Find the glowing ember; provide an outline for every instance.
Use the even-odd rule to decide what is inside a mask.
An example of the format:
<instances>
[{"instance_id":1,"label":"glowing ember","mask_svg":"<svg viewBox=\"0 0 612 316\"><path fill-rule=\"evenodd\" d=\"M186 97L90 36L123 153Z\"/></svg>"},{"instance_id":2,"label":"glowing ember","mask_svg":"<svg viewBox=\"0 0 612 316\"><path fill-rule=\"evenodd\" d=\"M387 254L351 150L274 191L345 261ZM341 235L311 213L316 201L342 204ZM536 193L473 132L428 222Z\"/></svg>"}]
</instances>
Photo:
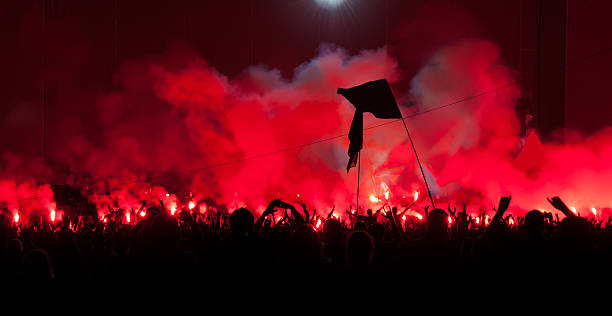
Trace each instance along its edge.
<instances>
[{"instance_id":1,"label":"glowing ember","mask_svg":"<svg viewBox=\"0 0 612 316\"><path fill-rule=\"evenodd\" d=\"M414 200L415 201L417 201L419 196L419 192L415 190L413 194Z\"/></svg>"},{"instance_id":2,"label":"glowing ember","mask_svg":"<svg viewBox=\"0 0 612 316\"><path fill-rule=\"evenodd\" d=\"M481 218L477 217L475 219L476 224L480 224L480 219Z\"/></svg>"},{"instance_id":3,"label":"glowing ember","mask_svg":"<svg viewBox=\"0 0 612 316\"><path fill-rule=\"evenodd\" d=\"M417 213L415 215L419 220L423 220L423 216L421 214Z\"/></svg>"},{"instance_id":4,"label":"glowing ember","mask_svg":"<svg viewBox=\"0 0 612 316\"><path fill-rule=\"evenodd\" d=\"M50 219L53 223L55 221L56 217L56 213L54 209L51 209L50 214Z\"/></svg>"},{"instance_id":5,"label":"glowing ember","mask_svg":"<svg viewBox=\"0 0 612 316\"><path fill-rule=\"evenodd\" d=\"M126 222L129 223L131 222L131 217L129 212L126 212L125 216L126 218Z\"/></svg>"},{"instance_id":6,"label":"glowing ember","mask_svg":"<svg viewBox=\"0 0 612 316\"><path fill-rule=\"evenodd\" d=\"M573 213L576 214L577 214L577 209L576 208L572 206L571 208L570 208Z\"/></svg>"},{"instance_id":7,"label":"glowing ember","mask_svg":"<svg viewBox=\"0 0 612 316\"><path fill-rule=\"evenodd\" d=\"M315 228L317 231L320 227L322 222L320 218L319 218L316 224Z\"/></svg>"},{"instance_id":8,"label":"glowing ember","mask_svg":"<svg viewBox=\"0 0 612 316\"><path fill-rule=\"evenodd\" d=\"M373 195L371 195L370 194L369 199L372 203L378 203L379 201L380 200Z\"/></svg>"},{"instance_id":9,"label":"glowing ember","mask_svg":"<svg viewBox=\"0 0 612 316\"><path fill-rule=\"evenodd\" d=\"M511 216L509 219L509 225L513 226L515 223L513 218Z\"/></svg>"},{"instance_id":10,"label":"glowing ember","mask_svg":"<svg viewBox=\"0 0 612 316\"><path fill-rule=\"evenodd\" d=\"M452 224L453 220L451 216L448 216L448 224Z\"/></svg>"},{"instance_id":11,"label":"glowing ember","mask_svg":"<svg viewBox=\"0 0 612 316\"><path fill-rule=\"evenodd\" d=\"M196 202L190 201L188 205L189 210L193 210L191 209L195 208L196 204L194 203Z\"/></svg>"},{"instance_id":12,"label":"glowing ember","mask_svg":"<svg viewBox=\"0 0 612 316\"><path fill-rule=\"evenodd\" d=\"M298 198L300 198L300 194L298 192L297 197Z\"/></svg>"},{"instance_id":13,"label":"glowing ember","mask_svg":"<svg viewBox=\"0 0 612 316\"><path fill-rule=\"evenodd\" d=\"M200 206L199 209L200 213L202 214L206 212L206 204L205 206L204 204Z\"/></svg>"},{"instance_id":14,"label":"glowing ember","mask_svg":"<svg viewBox=\"0 0 612 316\"><path fill-rule=\"evenodd\" d=\"M386 200L387 199L388 200L389 199L389 195L390 191L386 191L384 194Z\"/></svg>"},{"instance_id":15,"label":"glowing ember","mask_svg":"<svg viewBox=\"0 0 612 316\"><path fill-rule=\"evenodd\" d=\"M141 217L145 217L146 213L144 210L141 210L139 214L140 214Z\"/></svg>"},{"instance_id":16,"label":"glowing ember","mask_svg":"<svg viewBox=\"0 0 612 316\"><path fill-rule=\"evenodd\" d=\"M168 193L166 193L166 197L169 197L171 195Z\"/></svg>"},{"instance_id":17,"label":"glowing ember","mask_svg":"<svg viewBox=\"0 0 612 316\"><path fill-rule=\"evenodd\" d=\"M403 215L401 220L404 221L406 221L406 215Z\"/></svg>"},{"instance_id":18,"label":"glowing ember","mask_svg":"<svg viewBox=\"0 0 612 316\"><path fill-rule=\"evenodd\" d=\"M591 210L595 217L596 215L597 217L597 209L595 207L591 207Z\"/></svg>"},{"instance_id":19,"label":"glowing ember","mask_svg":"<svg viewBox=\"0 0 612 316\"><path fill-rule=\"evenodd\" d=\"M20 217L18 212L15 212L14 217L14 222L17 223L19 222Z\"/></svg>"},{"instance_id":20,"label":"glowing ember","mask_svg":"<svg viewBox=\"0 0 612 316\"><path fill-rule=\"evenodd\" d=\"M170 208L171 215L173 215L174 216L176 212L177 208L175 204L172 204Z\"/></svg>"}]
</instances>

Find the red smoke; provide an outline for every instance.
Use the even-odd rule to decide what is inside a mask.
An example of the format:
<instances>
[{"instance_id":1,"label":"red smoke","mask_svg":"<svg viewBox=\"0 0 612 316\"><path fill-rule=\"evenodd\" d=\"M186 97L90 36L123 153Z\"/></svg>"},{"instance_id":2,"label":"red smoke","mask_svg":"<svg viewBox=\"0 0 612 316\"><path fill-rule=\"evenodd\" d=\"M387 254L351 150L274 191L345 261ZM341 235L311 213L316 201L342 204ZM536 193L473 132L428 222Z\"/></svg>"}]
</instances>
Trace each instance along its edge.
<instances>
[{"instance_id":1,"label":"red smoke","mask_svg":"<svg viewBox=\"0 0 612 316\"><path fill-rule=\"evenodd\" d=\"M383 48L350 56L338 47L323 47L315 58L297 67L292 78L283 78L279 71L255 65L236 78L228 78L194 54L183 52L124 64L115 76L117 90L97 94L95 105L97 130L95 134L73 132L55 158L62 167L30 163L39 167L26 168L17 158L5 155L0 185L0 200L23 211L54 208L50 185L37 185L43 177L52 183L84 186L83 194L98 207L99 216L109 209L139 210L142 201L162 201L168 209L190 202L205 198L233 209L243 206L259 211L272 199L281 198L294 203L305 203L325 213L335 204L338 210L355 206L357 169L346 175L348 139L342 137L305 146L296 146L348 133L353 107L336 94L336 89L386 77L393 84L401 75L396 62ZM433 110L406 120L439 205L468 203L470 212L482 207L490 209L502 195L513 195L512 212L519 213L535 208L551 210L544 198L558 194L585 216L592 206L599 210L612 206L612 201L605 195L606 185L612 178L612 164L608 158L612 152L612 129L587 137L575 137L568 145L544 144L545 162L526 172L516 167L514 159L521 147L514 107L520 95L514 72L504 65L496 45L487 41L467 40L444 46L431 56L412 81L410 91L394 91L400 104L416 100L417 108L401 107L405 116ZM360 206L376 208L388 198L393 203L411 204L414 200L414 191L420 193L417 202L420 208L428 201L414 155L400 122L365 130L361 170ZM364 125L368 127L387 122L366 115ZM478 94L482 95L441 109L436 108ZM38 196L37 202L14 201Z\"/></svg>"}]
</instances>

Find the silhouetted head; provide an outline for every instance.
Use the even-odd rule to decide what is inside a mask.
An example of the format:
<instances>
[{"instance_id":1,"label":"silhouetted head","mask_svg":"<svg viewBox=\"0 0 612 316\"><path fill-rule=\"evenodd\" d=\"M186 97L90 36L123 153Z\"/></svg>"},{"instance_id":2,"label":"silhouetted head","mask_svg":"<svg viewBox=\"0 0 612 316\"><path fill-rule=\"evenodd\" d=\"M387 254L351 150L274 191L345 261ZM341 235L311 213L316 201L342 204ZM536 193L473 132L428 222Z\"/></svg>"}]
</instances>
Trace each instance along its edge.
<instances>
[{"instance_id":1,"label":"silhouetted head","mask_svg":"<svg viewBox=\"0 0 612 316\"><path fill-rule=\"evenodd\" d=\"M162 212L160 210L157 206L151 206L146 209L146 214L145 218L153 218Z\"/></svg>"},{"instance_id":2,"label":"silhouetted head","mask_svg":"<svg viewBox=\"0 0 612 316\"><path fill-rule=\"evenodd\" d=\"M537 210L532 210L526 214L525 219L525 228L528 235L530 239L537 238L541 238L544 228L544 217L543 213Z\"/></svg>"},{"instance_id":3,"label":"silhouetted head","mask_svg":"<svg viewBox=\"0 0 612 316\"><path fill-rule=\"evenodd\" d=\"M253 231L254 221L254 217L248 209L244 208L239 208L232 213L230 217L230 226L232 233L237 235L244 236L251 234Z\"/></svg>"},{"instance_id":4,"label":"silhouetted head","mask_svg":"<svg viewBox=\"0 0 612 316\"><path fill-rule=\"evenodd\" d=\"M588 241L589 237L589 224L585 218L581 217L573 216L575 217L566 217L561 223L561 235L564 239L568 241L573 242L583 243Z\"/></svg>"},{"instance_id":5,"label":"silhouetted head","mask_svg":"<svg viewBox=\"0 0 612 316\"><path fill-rule=\"evenodd\" d=\"M152 246L157 249L173 249L177 248L180 240L180 237L178 223L175 217L167 213L161 213L156 216L153 220L151 226L151 234Z\"/></svg>"},{"instance_id":6,"label":"silhouetted head","mask_svg":"<svg viewBox=\"0 0 612 316\"><path fill-rule=\"evenodd\" d=\"M342 225L341 224L338 220L334 219L329 219L324 223L323 230L324 236L326 241L329 243L334 243L341 242L343 237Z\"/></svg>"},{"instance_id":7,"label":"silhouetted head","mask_svg":"<svg viewBox=\"0 0 612 316\"><path fill-rule=\"evenodd\" d=\"M367 209L366 213L367 213L368 216L372 216L373 214L372 210L371 209Z\"/></svg>"},{"instance_id":8,"label":"silhouetted head","mask_svg":"<svg viewBox=\"0 0 612 316\"><path fill-rule=\"evenodd\" d=\"M435 238L440 238L445 237L448 227L448 214L444 210L440 209L434 209L429 213L427 217L426 224L427 236Z\"/></svg>"},{"instance_id":9,"label":"silhouetted head","mask_svg":"<svg viewBox=\"0 0 612 316\"><path fill-rule=\"evenodd\" d=\"M32 242L33 234L32 230L28 228L24 228L24 229L20 231L19 236L20 240L25 243L28 244Z\"/></svg>"},{"instance_id":10,"label":"silhouetted head","mask_svg":"<svg viewBox=\"0 0 612 316\"><path fill-rule=\"evenodd\" d=\"M353 229L356 230L365 231L367 227L365 222L361 221L357 221L354 225Z\"/></svg>"},{"instance_id":11,"label":"silhouetted head","mask_svg":"<svg viewBox=\"0 0 612 316\"><path fill-rule=\"evenodd\" d=\"M375 249L373 238L366 232L360 231L355 231L348 236L347 238L345 250L345 259L348 266L352 268L363 268L368 266L372 261Z\"/></svg>"},{"instance_id":12,"label":"silhouetted head","mask_svg":"<svg viewBox=\"0 0 612 316\"><path fill-rule=\"evenodd\" d=\"M48 281L54 279L54 274L52 265L46 252L40 249L34 249L25 254L24 259L24 275L29 279L35 281Z\"/></svg>"},{"instance_id":13,"label":"silhouetted head","mask_svg":"<svg viewBox=\"0 0 612 316\"><path fill-rule=\"evenodd\" d=\"M371 235L375 242L375 244L378 244L382 242L385 231L384 225L380 224L382 223L376 222L368 226L368 233Z\"/></svg>"},{"instance_id":14,"label":"silhouetted head","mask_svg":"<svg viewBox=\"0 0 612 316\"><path fill-rule=\"evenodd\" d=\"M23 246L22 242L18 239L15 238L10 240L6 243L6 247L5 256L9 258L20 258L23 252Z\"/></svg>"},{"instance_id":15,"label":"silhouetted head","mask_svg":"<svg viewBox=\"0 0 612 316\"><path fill-rule=\"evenodd\" d=\"M62 229L58 232L57 239L59 246L63 248L72 247L76 246L76 234L70 229Z\"/></svg>"},{"instance_id":16,"label":"silhouetted head","mask_svg":"<svg viewBox=\"0 0 612 316\"><path fill-rule=\"evenodd\" d=\"M291 247L296 257L308 259L316 259L320 258L321 254L321 248L319 239L317 234L313 227L309 225L301 225L294 231L291 240Z\"/></svg>"}]
</instances>

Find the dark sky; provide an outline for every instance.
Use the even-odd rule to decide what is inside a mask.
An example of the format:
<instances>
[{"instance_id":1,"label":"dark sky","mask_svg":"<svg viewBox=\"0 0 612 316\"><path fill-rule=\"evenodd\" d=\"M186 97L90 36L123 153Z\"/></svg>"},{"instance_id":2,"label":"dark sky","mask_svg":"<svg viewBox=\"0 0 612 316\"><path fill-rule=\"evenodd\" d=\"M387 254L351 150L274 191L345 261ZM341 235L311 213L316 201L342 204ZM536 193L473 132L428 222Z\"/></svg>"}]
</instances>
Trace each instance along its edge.
<instances>
[{"instance_id":1,"label":"dark sky","mask_svg":"<svg viewBox=\"0 0 612 316\"><path fill-rule=\"evenodd\" d=\"M410 79L433 52L445 44L465 38L480 38L494 41L500 46L504 60L512 69L520 70L521 10L528 1L508 0L439 0L435 1L391 0L347 0L348 4L337 10L329 10L318 7L313 0L233 0L211 1L181 0L120 1L106 0L47 0L48 16L45 33L43 13L44 0L2 1L1 33L4 43L0 56L3 73L0 94L4 98L1 110L0 145L4 150L38 152L40 147L42 84L45 75L48 79L49 118L70 110L86 121L90 114L85 104L82 108L64 107L69 100L93 98L97 92L112 90L112 77L118 66L127 61L165 53L174 47L189 47L225 75L236 76L252 63L263 64L280 69L285 76L290 77L294 68L313 57L322 41L346 48L351 54L389 44L392 53L399 61L403 76L398 88L407 88ZM592 131L610 124L612 115L607 92L611 86L612 28L609 23L612 18L612 2L604 0L568 0L568 126L585 131ZM532 35L536 31L524 25L523 31ZM16 144L14 134L23 136Z\"/></svg>"}]
</instances>

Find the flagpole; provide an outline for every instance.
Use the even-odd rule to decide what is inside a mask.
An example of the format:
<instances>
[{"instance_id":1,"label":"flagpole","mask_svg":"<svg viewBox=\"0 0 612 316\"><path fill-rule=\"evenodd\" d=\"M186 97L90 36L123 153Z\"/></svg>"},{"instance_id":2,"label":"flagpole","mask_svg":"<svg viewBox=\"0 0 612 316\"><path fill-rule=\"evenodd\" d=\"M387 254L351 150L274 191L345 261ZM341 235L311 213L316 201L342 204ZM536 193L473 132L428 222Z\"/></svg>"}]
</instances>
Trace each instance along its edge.
<instances>
[{"instance_id":1,"label":"flagpole","mask_svg":"<svg viewBox=\"0 0 612 316\"><path fill-rule=\"evenodd\" d=\"M356 209L357 215L359 212L359 196L360 178L360 150L358 153L358 171L357 194Z\"/></svg>"},{"instance_id":2,"label":"flagpole","mask_svg":"<svg viewBox=\"0 0 612 316\"><path fill-rule=\"evenodd\" d=\"M409 132L406 124L404 120L404 118L401 119L401 120L406 131L411 144L421 172L424 181L429 195L432 206L435 210L435 204L425 175L421 164L414 144Z\"/></svg>"}]
</instances>

